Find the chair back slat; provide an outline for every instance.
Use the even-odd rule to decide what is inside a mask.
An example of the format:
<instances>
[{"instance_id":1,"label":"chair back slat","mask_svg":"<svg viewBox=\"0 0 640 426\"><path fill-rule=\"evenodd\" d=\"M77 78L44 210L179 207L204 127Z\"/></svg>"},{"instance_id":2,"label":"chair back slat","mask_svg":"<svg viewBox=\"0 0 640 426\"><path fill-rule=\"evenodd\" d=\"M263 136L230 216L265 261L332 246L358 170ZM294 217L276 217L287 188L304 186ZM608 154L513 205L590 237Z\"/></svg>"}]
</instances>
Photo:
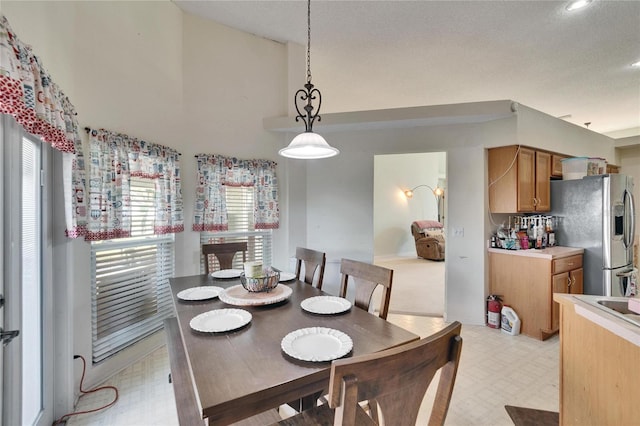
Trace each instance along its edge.
<instances>
[{"instance_id":1,"label":"chair back slat","mask_svg":"<svg viewBox=\"0 0 640 426\"><path fill-rule=\"evenodd\" d=\"M340 297L346 297L349 283L349 277L351 277L355 287L355 298L354 302L355 306L368 311L373 293L379 284L383 286L381 302L379 310L379 316L384 319L387 319L393 278L393 270L376 265L348 259L342 259L340 269L342 276L340 292Z\"/></svg>"},{"instance_id":2,"label":"chair back slat","mask_svg":"<svg viewBox=\"0 0 640 426\"><path fill-rule=\"evenodd\" d=\"M318 278L315 285L317 289L322 289L326 260L326 253L306 248L298 247L296 249L296 272L295 270L296 279L300 279L302 267L304 264L304 276L303 281L308 284L314 285L314 276L318 270Z\"/></svg>"},{"instance_id":3,"label":"chair back slat","mask_svg":"<svg viewBox=\"0 0 640 426\"><path fill-rule=\"evenodd\" d=\"M440 370L439 382L430 418L429 425L443 425L448 410L459 363L462 343L460 322L454 322L438 333L415 342L377 353L351 358L337 360L332 363L329 390L329 405L336 410L334 425L349 424L350 419L355 419L355 414L359 409L359 402L367 400L376 402L386 425L415 425L424 396L436 372Z\"/></svg>"},{"instance_id":4,"label":"chair back slat","mask_svg":"<svg viewBox=\"0 0 640 426\"><path fill-rule=\"evenodd\" d=\"M247 242L233 242L229 243L224 243L202 244L202 253L204 256L205 274L210 274L210 262L209 255L214 255L218 260L221 269L231 269L233 264L233 259L238 252L242 252L242 256L243 262L246 262L246 254L248 245Z\"/></svg>"}]
</instances>

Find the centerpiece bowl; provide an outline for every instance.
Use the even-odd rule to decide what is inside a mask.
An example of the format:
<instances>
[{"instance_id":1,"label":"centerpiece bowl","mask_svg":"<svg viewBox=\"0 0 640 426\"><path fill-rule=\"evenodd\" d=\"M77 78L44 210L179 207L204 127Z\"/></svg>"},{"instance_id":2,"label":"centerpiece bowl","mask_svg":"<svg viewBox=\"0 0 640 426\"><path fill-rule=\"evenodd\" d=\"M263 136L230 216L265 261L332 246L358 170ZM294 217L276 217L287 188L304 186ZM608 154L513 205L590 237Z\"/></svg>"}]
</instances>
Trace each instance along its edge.
<instances>
[{"instance_id":1,"label":"centerpiece bowl","mask_svg":"<svg viewBox=\"0 0 640 426\"><path fill-rule=\"evenodd\" d=\"M244 288L245 289L250 292L268 292L277 286L279 282L280 276L279 272L275 271L267 271L264 276L260 277L247 277L244 273L241 273L240 278L241 283Z\"/></svg>"}]
</instances>

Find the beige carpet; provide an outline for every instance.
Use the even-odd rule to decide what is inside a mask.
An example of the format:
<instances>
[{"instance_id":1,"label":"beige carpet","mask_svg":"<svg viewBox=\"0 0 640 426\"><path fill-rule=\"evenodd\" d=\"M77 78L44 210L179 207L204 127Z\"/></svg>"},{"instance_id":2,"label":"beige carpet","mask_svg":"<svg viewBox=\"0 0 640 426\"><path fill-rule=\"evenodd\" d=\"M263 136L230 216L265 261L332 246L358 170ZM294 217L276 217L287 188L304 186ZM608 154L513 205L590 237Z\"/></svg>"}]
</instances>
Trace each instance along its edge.
<instances>
[{"instance_id":1,"label":"beige carpet","mask_svg":"<svg viewBox=\"0 0 640 426\"><path fill-rule=\"evenodd\" d=\"M445 261L436 262L415 257L407 258L381 259L374 261L375 264L395 270L389 308L391 313L408 314L427 316L442 316L444 312L444 303ZM381 290L375 290L371 305L377 308L380 304Z\"/></svg>"}]
</instances>

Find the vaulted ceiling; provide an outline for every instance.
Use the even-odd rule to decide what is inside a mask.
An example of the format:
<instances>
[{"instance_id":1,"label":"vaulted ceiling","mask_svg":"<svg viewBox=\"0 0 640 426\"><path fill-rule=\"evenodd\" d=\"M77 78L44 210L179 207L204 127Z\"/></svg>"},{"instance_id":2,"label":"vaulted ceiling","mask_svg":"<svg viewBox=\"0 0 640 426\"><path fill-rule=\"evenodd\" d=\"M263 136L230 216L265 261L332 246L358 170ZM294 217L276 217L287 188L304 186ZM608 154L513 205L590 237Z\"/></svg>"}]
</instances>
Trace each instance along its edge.
<instances>
[{"instance_id":1,"label":"vaulted ceiling","mask_svg":"<svg viewBox=\"0 0 640 426\"><path fill-rule=\"evenodd\" d=\"M335 112L510 99L581 126L589 123L589 129L616 137L640 135L640 68L630 64L640 61L640 1L611 1L595 0L586 8L572 12L566 10L567 1L416 1L386 0L331 1L315 0L311 3L311 49L313 82L323 92L323 112ZM183 10L256 35L284 43L290 41L307 46L307 1L196 1L172 0Z\"/></svg>"}]
</instances>

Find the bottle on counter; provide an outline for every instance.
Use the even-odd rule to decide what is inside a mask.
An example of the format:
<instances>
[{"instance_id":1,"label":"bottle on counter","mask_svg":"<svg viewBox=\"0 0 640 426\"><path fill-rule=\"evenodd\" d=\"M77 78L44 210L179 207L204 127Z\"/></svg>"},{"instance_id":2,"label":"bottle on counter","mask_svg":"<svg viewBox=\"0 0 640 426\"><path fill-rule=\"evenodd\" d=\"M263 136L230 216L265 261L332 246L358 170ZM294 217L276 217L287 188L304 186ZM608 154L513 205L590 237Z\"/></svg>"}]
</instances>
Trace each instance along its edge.
<instances>
[{"instance_id":1,"label":"bottle on counter","mask_svg":"<svg viewBox=\"0 0 640 426\"><path fill-rule=\"evenodd\" d=\"M555 236L555 232L554 217L549 215L546 219L546 227L547 241L547 245L548 247L552 247L556 245Z\"/></svg>"},{"instance_id":2,"label":"bottle on counter","mask_svg":"<svg viewBox=\"0 0 640 426\"><path fill-rule=\"evenodd\" d=\"M542 247L542 237L541 228L538 223L533 223L532 226L532 235L530 235L530 238L532 238L534 248L537 249L541 249Z\"/></svg>"},{"instance_id":3,"label":"bottle on counter","mask_svg":"<svg viewBox=\"0 0 640 426\"><path fill-rule=\"evenodd\" d=\"M554 233L553 231L548 233L547 244L548 247L554 247L556 243L555 242L555 231Z\"/></svg>"}]
</instances>

